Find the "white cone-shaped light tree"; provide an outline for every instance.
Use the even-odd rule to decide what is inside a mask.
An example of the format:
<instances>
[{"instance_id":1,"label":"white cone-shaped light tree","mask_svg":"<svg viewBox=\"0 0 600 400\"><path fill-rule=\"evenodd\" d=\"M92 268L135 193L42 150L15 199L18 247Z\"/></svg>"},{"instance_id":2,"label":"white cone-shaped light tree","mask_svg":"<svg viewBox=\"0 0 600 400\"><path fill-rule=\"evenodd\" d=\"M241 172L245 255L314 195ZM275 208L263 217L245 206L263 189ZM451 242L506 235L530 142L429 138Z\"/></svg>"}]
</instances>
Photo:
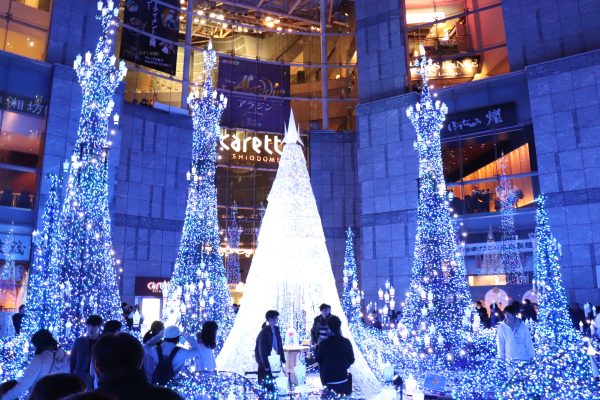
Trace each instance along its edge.
<instances>
[{"instance_id":1,"label":"white cone-shaped light tree","mask_svg":"<svg viewBox=\"0 0 600 400\"><path fill-rule=\"evenodd\" d=\"M356 345L348 328L348 323L342 308L336 287L320 218L311 186L301 141L292 112L283 142L284 146L277 175L268 198L268 204L258 238L258 244L246 282L243 301L232 330L217 360L218 369L240 372L256 371L257 367L254 357L255 340L265 319L265 311L272 309L280 311L279 323L284 337L291 328L295 329L301 339L308 336L314 318L319 312L319 304L324 303L331 305L333 313L342 319L342 333L353 342L356 361L352 369L354 381L363 392L375 391L379 384Z\"/></svg>"}]
</instances>

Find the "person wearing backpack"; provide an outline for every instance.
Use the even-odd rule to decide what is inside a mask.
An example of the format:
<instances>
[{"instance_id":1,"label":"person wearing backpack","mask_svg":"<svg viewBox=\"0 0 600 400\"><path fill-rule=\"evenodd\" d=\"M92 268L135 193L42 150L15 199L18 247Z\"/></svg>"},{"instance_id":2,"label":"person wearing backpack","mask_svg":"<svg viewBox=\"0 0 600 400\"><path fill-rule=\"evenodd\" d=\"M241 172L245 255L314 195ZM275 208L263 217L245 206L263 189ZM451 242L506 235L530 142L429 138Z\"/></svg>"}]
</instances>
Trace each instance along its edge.
<instances>
[{"instance_id":1,"label":"person wearing backpack","mask_svg":"<svg viewBox=\"0 0 600 400\"><path fill-rule=\"evenodd\" d=\"M184 366L187 360L199 356L201 352L201 348L196 339L192 336L181 332L177 326L169 326L164 329L163 341L155 346L154 337L145 344L145 350L153 361L154 369L151 380L153 384L164 385L174 378ZM189 350L178 345L182 336L190 345ZM161 337L157 334L158 341Z\"/></svg>"},{"instance_id":2,"label":"person wearing backpack","mask_svg":"<svg viewBox=\"0 0 600 400\"><path fill-rule=\"evenodd\" d=\"M114 400L184 400L181 396L173 390L163 387L153 385L148 382L142 367L144 356L144 351L142 346L136 338L125 332L101 337L96 344L93 350L93 365L96 372L99 377L97 390L88 393L99 398L110 398Z\"/></svg>"}]
</instances>

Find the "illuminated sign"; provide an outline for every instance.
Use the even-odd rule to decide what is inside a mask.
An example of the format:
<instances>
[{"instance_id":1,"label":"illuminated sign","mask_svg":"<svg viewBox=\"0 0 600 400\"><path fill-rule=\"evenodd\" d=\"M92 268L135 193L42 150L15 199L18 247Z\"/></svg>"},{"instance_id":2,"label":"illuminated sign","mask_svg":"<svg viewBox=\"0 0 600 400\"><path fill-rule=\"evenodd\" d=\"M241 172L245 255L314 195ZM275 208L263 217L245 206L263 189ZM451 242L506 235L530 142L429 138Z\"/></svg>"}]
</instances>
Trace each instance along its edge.
<instances>
[{"instance_id":1,"label":"illuminated sign","mask_svg":"<svg viewBox=\"0 0 600 400\"><path fill-rule=\"evenodd\" d=\"M169 279L160 278L136 277L135 282L135 296L158 297L162 297L166 296L168 290L169 284Z\"/></svg>"},{"instance_id":2,"label":"illuminated sign","mask_svg":"<svg viewBox=\"0 0 600 400\"><path fill-rule=\"evenodd\" d=\"M428 77L430 79L466 78L471 78L480 72L481 63L480 60L480 56L474 56L454 60L434 61L427 67ZM411 80L419 80L417 71L417 67L411 64Z\"/></svg>"},{"instance_id":3,"label":"illuminated sign","mask_svg":"<svg viewBox=\"0 0 600 400\"><path fill-rule=\"evenodd\" d=\"M282 152L282 145L283 136L279 135L261 134L244 133L236 134L223 133L220 137L220 152L221 158L220 162L227 162L237 165L255 166L259 164L270 164L273 166L279 162Z\"/></svg>"}]
</instances>

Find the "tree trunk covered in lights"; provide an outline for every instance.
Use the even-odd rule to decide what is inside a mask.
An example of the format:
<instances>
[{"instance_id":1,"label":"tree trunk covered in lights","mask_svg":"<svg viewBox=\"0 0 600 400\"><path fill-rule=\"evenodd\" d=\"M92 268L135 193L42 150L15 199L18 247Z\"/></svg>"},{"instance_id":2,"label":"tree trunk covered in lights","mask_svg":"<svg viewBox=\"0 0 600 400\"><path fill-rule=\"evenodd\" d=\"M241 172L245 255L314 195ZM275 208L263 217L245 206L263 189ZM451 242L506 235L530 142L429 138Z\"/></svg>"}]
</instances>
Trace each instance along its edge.
<instances>
[{"instance_id":1,"label":"tree trunk covered in lights","mask_svg":"<svg viewBox=\"0 0 600 400\"><path fill-rule=\"evenodd\" d=\"M220 349L231 328L233 316L231 300L222 257L220 253L220 241L217 208L217 194L215 185L217 144L220 130L219 125L220 119L227 102L223 94L219 97L213 87L211 74L216 64L216 52L210 47L204 53L204 83L189 95L188 101L193 123L193 139L191 168L187 175L189 183L185 219L177 258L170 283L165 311L167 322L180 324L185 331L192 334L200 331L204 322L209 320L214 321L219 325L217 351Z\"/></svg>"},{"instance_id":2,"label":"tree trunk covered in lights","mask_svg":"<svg viewBox=\"0 0 600 400\"><path fill-rule=\"evenodd\" d=\"M72 154L70 167L65 182L65 193L58 228L49 263L49 269L61 268L63 272L60 282L61 294L63 299L61 312L63 326L59 326L58 336L69 341L84 333L86 317L97 313L105 319L122 319L121 314L117 266L112 247L111 220L109 211L108 164L108 154L111 144L109 128L109 120L114 107L113 95L126 73L124 61L115 67L116 58L112 54L118 10L110 0L105 6L99 1L100 21L103 28L94 55L88 52L83 59L77 55L74 66L83 94L82 108L76 144ZM115 114L115 124L119 120Z\"/></svg>"},{"instance_id":3,"label":"tree trunk covered in lights","mask_svg":"<svg viewBox=\"0 0 600 400\"><path fill-rule=\"evenodd\" d=\"M231 225L227 228L228 246L234 251L229 253L227 257L226 267L227 279L228 284L236 284L240 283L241 279L240 267L239 254L235 252L239 247L240 243L240 237L243 230L238 226L237 219L237 206L235 203L231 209Z\"/></svg>"},{"instance_id":4,"label":"tree trunk covered in lights","mask_svg":"<svg viewBox=\"0 0 600 400\"><path fill-rule=\"evenodd\" d=\"M417 133L415 147L419 153L419 187L417 211L417 228L414 255L410 286L408 290L402 323L399 329L404 343L403 350L408 364L413 372L442 371L452 367L465 353L461 351L465 340L463 321L466 311L471 303L471 297L467 286L466 271L448 201L443 172L440 141L440 133L447 111L445 104L435 101L429 89L427 79L427 60L423 55L419 67L419 72L423 80L423 90L415 110L412 106L406 112Z\"/></svg>"}]
</instances>

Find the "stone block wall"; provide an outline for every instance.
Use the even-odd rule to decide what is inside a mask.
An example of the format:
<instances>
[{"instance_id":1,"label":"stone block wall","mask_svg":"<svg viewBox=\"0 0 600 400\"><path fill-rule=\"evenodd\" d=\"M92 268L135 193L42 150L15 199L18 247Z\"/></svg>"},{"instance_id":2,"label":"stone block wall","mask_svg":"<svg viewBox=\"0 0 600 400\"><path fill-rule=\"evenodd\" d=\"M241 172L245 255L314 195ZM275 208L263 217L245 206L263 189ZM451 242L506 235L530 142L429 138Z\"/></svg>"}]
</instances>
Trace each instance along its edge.
<instances>
[{"instance_id":1,"label":"stone block wall","mask_svg":"<svg viewBox=\"0 0 600 400\"><path fill-rule=\"evenodd\" d=\"M357 229L357 217L358 209L356 185L356 149L357 133L310 132L310 170L311 182L323 226L334 275L340 290L343 277L343 266L345 250L345 229L350 226L358 237L360 233ZM355 251L359 250L358 239L354 239L357 245Z\"/></svg>"},{"instance_id":2,"label":"stone block wall","mask_svg":"<svg viewBox=\"0 0 600 400\"><path fill-rule=\"evenodd\" d=\"M356 9L356 31L359 72L358 76L359 82L359 98L363 101L373 100L404 93L406 86L406 72L404 35L401 31L402 21L401 5L402 1L394 0L359 0L355 1Z\"/></svg>"},{"instance_id":3,"label":"stone block wall","mask_svg":"<svg viewBox=\"0 0 600 400\"><path fill-rule=\"evenodd\" d=\"M121 131L122 141L114 202L114 229L113 234L115 250L122 259L124 267L123 288L123 300L133 302L135 277L140 276L169 278L175 262L185 215L187 191L187 183L185 175L191 160L192 127L191 118L167 113L143 106L132 104L124 104L121 120Z\"/></svg>"},{"instance_id":4,"label":"stone block wall","mask_svg":"<svg viewBox=\"0 0 600 400\"><path fill-rule=\"evenodd\" d=\"M600 49L600 3L596 0L503 0L502 3L508 50L511 70L518 70L530 65L593 50Z\"/></svg>"},{"instance_id":5,"label":"stone block wall","mask_svg":"<svg viewBox=\"0 0 600 400\"><path fill-rule=\"evenodd\" d=\"M548 210L553 230L562 247L562 273L571 299L582 303L590 301L596 304L600 301L597 279L597 270L600 265L600 117L600 50L533 66L527 68L528 85L531 98L531 109L537 147L541 191L548 195Z\"/></svg>"},{"instance_id":6,"label":"stone block wall","mask_svg":"<svg viewBox=\"0 0 600 400\"><path fill-rule=\"evenodd\" d=\"M96 19L98 13L97 6L97 1L71 0L54 0L52 6L52 14L49 33L46 60L50 64L58 63L71 66L77 54L83 54L88 51L93 53L102 27ZM115 3L118 7L119 2L115 0Z\"/></svg>"}]
</instances>

